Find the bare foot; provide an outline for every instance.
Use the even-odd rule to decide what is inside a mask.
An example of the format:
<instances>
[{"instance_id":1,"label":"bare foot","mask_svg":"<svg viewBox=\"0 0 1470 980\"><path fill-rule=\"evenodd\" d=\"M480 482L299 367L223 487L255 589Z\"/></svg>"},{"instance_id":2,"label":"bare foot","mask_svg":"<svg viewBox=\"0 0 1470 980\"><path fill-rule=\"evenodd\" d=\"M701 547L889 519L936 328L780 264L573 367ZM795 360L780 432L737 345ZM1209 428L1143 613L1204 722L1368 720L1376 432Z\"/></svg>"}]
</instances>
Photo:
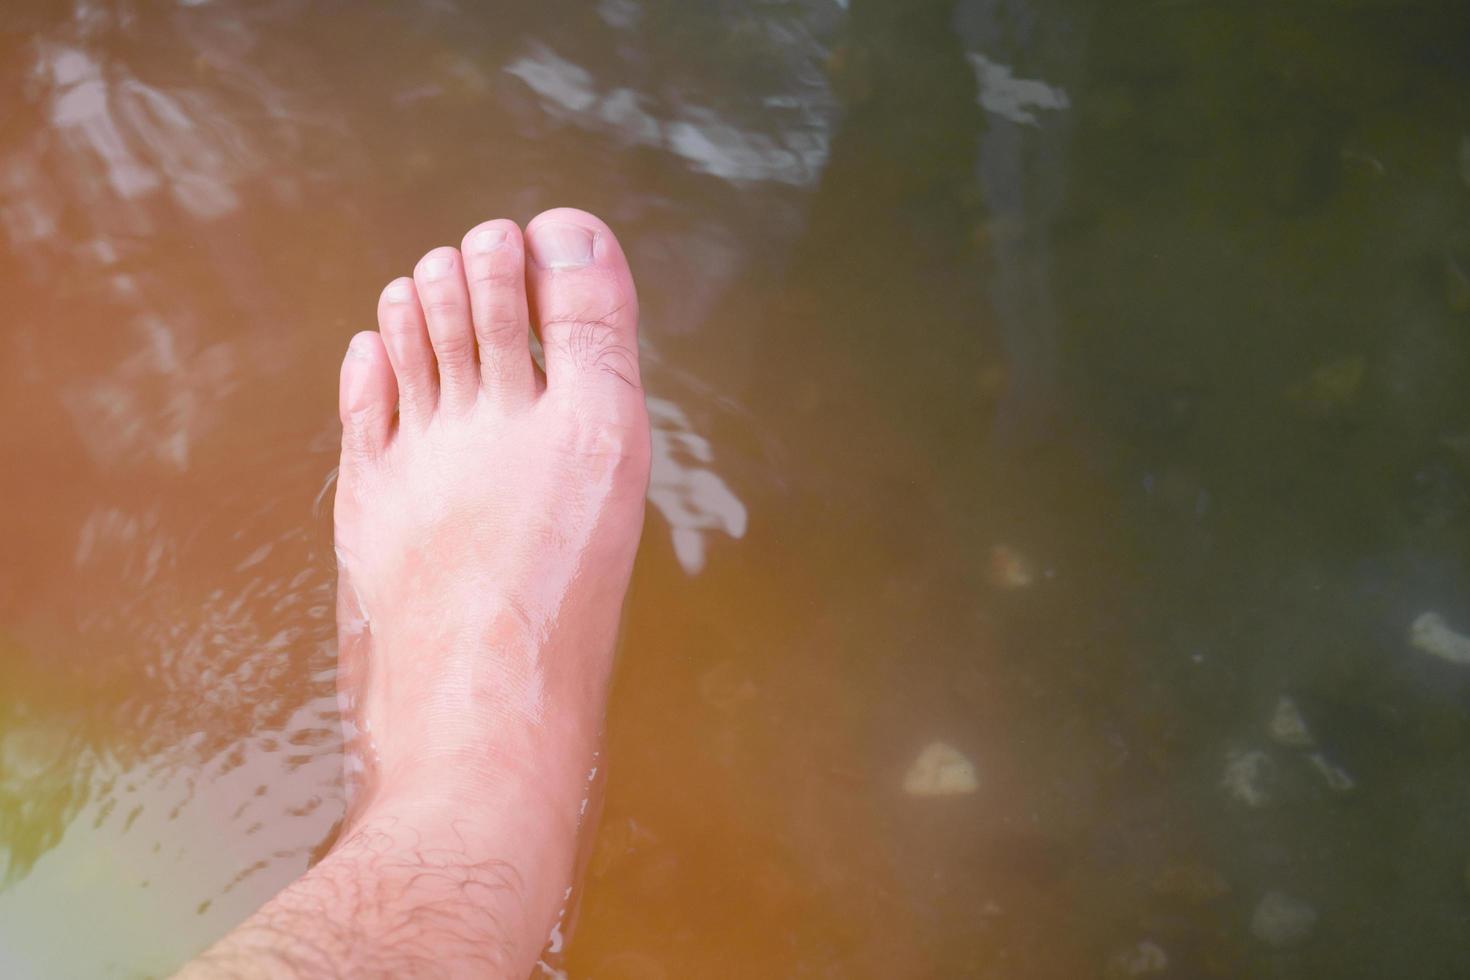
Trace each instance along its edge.
<instances>
[{"instance_id":1,"label":"bare foot","mask_svg":"<svg viewBox=\"0 0 1470 980\"><path fill-rule=\"evenodd\" d=\"M467 233L460 251L445 246L425 254L412 276L389 283L378 304L379 332L356 335L342 369L340 409L344 431L336 513L343 692L369 768L344 838L362 829L419 839L421 847L464 847L514 888L520 922L497 922L519 976L527 972L550 932L570 881L577 828L597 747L619 617L641 530L649 464L649 432L639 374L635 286L619 244L607 226L586 212L561 208L541 214L522 231L508 219L486 222ZM545 375L530 356L529 331L533 316L545 353Z\"/></svg>"},{"instance_id":2,"label":"bare foot","mask_svg":"<svg viewBox=\"0 0 1470 980\"><path fill-rule=\"evenodd\" d=\"M605 224L585 212L559 208L536 217L523 235L510 220L488 221L469 232L460 251L441 247L424 256L412 277L391 282L379 301L380 332L354 336L341 373L342 454L336 504L341 672L350 758L361 762L356 800L339 839L326 857L180 974L185 977L527 977L569 895L579 827L589 795L620 612L640 534L650 461L649 429L639 375L635 287L620 246ZM544 377L529 353L533 318L546 356Z\"/></svg>"}]
</instances>

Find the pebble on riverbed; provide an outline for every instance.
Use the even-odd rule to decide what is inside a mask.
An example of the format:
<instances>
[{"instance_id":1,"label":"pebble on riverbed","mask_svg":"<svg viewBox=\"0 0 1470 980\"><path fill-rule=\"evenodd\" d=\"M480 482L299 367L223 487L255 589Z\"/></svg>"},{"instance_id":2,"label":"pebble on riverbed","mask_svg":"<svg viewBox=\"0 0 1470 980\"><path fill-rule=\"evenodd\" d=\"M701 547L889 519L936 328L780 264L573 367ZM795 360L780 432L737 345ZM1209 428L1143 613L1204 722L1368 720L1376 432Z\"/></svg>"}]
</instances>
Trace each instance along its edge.
<instances>
[{"instance_id":1,"label":"pebble on riverbed","mask_svg":"<svg viewBox=\"0 0 1470 980\"><path fill-rule=\"evenodd\" d=\"M1308 938L1315 928L1318 917L1317 911L1308 903L1276 891L1270 891L1260 900L1253 913L1250 926L1252 934L1259 940L1275 948L1284 948L1298 944Z\"/></svg>"},{"instance_id":2,"label":"pebble on riverbed","mask_svg":"<svg viewBox=\"0 0 1470 980\"><path fill-rule=\"evenodd\" d=\"M958 750L944 742L936 741L925 747L910 766L903 779L903 789L906 794L917 797L945 797L972 794L978 789L978 779L973 764Z\"/></svg>"},{"instance_id":3,"label":"pebble on riverbed","mask_svg":"<svg viewBox=\"0 0 1470 980\"><path fill-rule=\"evenodd\" d=\"M1441 615L1431 610L1418 616L1410 626L1409 641L1416 649L1457 665L1470 665L1470 637L1460 633L1450 627Z\"/></svg>"},{"instance_id":4,"label":"pebble on riverbed","mask_svg":"<svg viewBox=\"0 0 1470 980\"><path fill-rule=\"evenodd\" d=\"M1276 772L1275 763L1267 753L1258 749L1245 751L1236 749L1228 753L1220 784L1230 797L1250 807L1261 807L1271 802L1272 795L1268 787Z\"/></svg>"},{"instance_id":5,"label":"pebble on riverbed","mask_svg":"<svg viewBox=\"0 0 1470 980\"><path fill-rule=\"evenodd\" d=\"M1314 739L1296 703L1291 697L1283 695L1279 698L1267 726L1267 734L1275 742L1286 747L1295 748L1308 748L1314 744Z\"/></svg>"}]
</instances>

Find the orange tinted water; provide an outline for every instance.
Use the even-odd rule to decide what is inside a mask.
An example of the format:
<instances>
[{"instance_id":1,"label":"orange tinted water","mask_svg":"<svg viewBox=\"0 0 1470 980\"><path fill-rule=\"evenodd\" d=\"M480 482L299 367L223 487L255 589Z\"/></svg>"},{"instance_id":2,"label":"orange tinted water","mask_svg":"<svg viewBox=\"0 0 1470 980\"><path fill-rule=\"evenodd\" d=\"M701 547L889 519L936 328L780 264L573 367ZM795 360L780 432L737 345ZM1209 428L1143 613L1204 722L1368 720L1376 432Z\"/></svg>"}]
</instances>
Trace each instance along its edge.
<instances>
[{"instance_id":1,"label":"orange tinted water","mask_svg":"<svg viewBox=\"0 0 1470 980\"><path fill-rule=\"evenodd\" d=\"M558 963L573 977L1074 977L1168 964L1179 975L1463 975L1466 729L1462 680L1406 648L1403 627L1423 608L1464 611L1464 295L1468 207L1456 168L1466 31L1451 4L1398 20L1372 2L1270 16L1143 4L820 2L721 7L660 0L542 5L22 2L0 14L0 247L6 357L0 359L0 871L0 976L165 975L304 870L342 812L329 508L337 360L385 281L481 219L568 204L596 210L620 232L640 283L656 450L654 491L610 717L608 793L569 948ZM1304 703L1321 748L1359 784L1345 797L1262 727L1282 693ZM970 759L979 787L945 799L906 793L906 770L936 740ZM1277 948L1252 927L1261 897L1277 890L1318 910L1314 935ZM1257 807L1222 785L1222 766L1254 750L1271 766L1270 803Z\"/></svg>"}]
</instances>

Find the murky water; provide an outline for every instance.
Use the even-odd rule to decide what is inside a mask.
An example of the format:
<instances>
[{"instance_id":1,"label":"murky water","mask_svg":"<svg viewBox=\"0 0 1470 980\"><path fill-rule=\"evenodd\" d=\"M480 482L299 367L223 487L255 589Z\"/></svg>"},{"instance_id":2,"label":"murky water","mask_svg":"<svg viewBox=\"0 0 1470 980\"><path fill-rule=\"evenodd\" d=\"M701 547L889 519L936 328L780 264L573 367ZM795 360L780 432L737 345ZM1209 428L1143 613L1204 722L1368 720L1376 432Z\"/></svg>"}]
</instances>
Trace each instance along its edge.
<instances>
[{"instance_id":1,"label":"murky water","mask_svg":"<svg viewBox=\"0 0 1470 980\"><path fill-rule=\"evenodd\" d=\"M555 4L18 1L0 13L0 289L5 297L0 440L0 975L16 978L165 975L303 870L342 812L331 609L330 495L337 360L386 280L482 218L569 204L595 209L619 229L639 276L658 462L610 725L610 793L564 968L571 977L1461 977L1470 973L1470 667L1450 630L1470 631L1470 8L1462 3L870 0L711 4L648 0ZM951 774L944 797L913 766L922 755Z\"/></svg>"}]
</instances>

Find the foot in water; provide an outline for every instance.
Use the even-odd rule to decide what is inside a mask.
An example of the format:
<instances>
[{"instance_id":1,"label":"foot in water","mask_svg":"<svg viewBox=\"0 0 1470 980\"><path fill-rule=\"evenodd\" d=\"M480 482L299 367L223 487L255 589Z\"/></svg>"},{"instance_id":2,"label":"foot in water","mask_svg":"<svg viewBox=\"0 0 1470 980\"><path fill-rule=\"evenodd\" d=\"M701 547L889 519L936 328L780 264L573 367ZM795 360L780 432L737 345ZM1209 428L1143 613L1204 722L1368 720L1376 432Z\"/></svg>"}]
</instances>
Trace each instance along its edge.
<instances>
[{"instance_id":1,"label":"foot in water","mask_svg":"<svg viewBox=\"0 0 1470 980\"><path fill-rule=\"evenodd\" d=\"M584 211L557 209L538 215L523 232L508 219L486 222L468 232L461 247L427 252L411 276L390 282L378 302L379 331L354 336L341 371L342 454L336 501L341 679L351 742L365 743L362 785L337 845L308 875L288 888L201 961L250 974L259 957L289 947L291 958L322 961L324 975L447 975L526 977L556 923L570 889L579 827L594 769L620 612L641 530L651 451L635 338L638 312L633 280L618 242L604 223ZM532 324L544 349L544 374L531 355ZM302 929L316 930L296 948Z\"/></svg>"},{"instance_id":2,"label":"foot in water","mask_svg":"<svg viewBox=\"0 0 1470 980\"><path fill-rule=\"evenodd\" d=\"M379 332L355 336L343 366L340 404L344 435L336 508L340 625L357 721L377 762L360 816L437 807L457 817L461 834L475 833L476 812L500 810L502 820L529 824L501 842L510 862L532 843L521 834L551 835L532 866L516 867L536 948L546 940L569 882L577 823L593 766L620 612L641 530L649 464L649 430L639 375L636 296L629 268L611 230L590 214L565 208L540 215L522 232L509 220L490 221L468 232L460 251L445 247L428 252L410 277L389 283L378 304ZM531 357L531 317L544 349L545 376Z\"/></svg>"}]
</instances>

